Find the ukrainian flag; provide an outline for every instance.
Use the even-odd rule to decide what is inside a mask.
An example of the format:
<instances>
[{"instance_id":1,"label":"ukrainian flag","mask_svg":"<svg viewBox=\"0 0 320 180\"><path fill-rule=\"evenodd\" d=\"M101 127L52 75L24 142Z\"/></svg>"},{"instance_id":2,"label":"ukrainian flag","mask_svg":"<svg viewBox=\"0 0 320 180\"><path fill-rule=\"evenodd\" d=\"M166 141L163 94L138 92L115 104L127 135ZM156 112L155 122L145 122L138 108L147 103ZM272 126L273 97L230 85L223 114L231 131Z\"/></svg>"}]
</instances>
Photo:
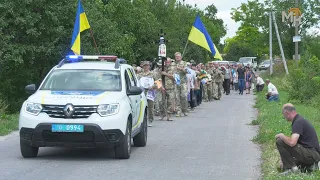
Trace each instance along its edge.
<instances>
[{"instance_id":1,"label":"ukrainian flag","mask_svg":"<svg viewBox=\"0 0 320 180\"><path fill-rule=\"evenodd\" d=\"M83 8L80 0L78 0L77 14L76 17L74 28L72 36L71 46L71 50L75 53L74 54L80 55L80 33L85 30L90 28L90 26L87 17Z\"/></svg>"},{"instance_id":2,"label":"ukrainian flag","mask_svg":"<svg viewBox=\"0 0 320 180\"><path fill-rule=\"evenodd\" d=\"M222 60L222 58L218 50L212 41L212 40L210 36L202 22L199 16L198 14L191 30L189 35L188 40L206 49L210 52L211 52L214 57L214 58Z\"/></svg>"}]
</instances>

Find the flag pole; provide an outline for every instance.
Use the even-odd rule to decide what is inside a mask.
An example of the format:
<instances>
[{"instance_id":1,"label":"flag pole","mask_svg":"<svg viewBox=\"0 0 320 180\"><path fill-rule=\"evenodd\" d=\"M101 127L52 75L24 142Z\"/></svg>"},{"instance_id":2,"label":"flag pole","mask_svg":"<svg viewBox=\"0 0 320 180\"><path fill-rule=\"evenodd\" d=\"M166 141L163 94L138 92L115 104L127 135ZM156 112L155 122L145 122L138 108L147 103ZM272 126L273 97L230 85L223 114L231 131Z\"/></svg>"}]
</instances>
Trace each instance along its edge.
<instances>
[{"instance_id":1,"label":"flag pole","mask_svg":"<svg viewBox=\"0 0 320 180\"><path fill-rule=\"evenodd\" d=\"M100 54L100 53L95 40L94 35L93 37L92 27L90 27L90 33L94 43L94 45L98 53L99 56Z\"/></svg>"},{"instance_id":2,"label":"flag pole","mask_svg":"<svg viewBox=\"0 0 320 180\"><path fill-rule=\"evenodd\" d=\"M186 44L183 51L182 57L182 59L185 53L185 51L189 41L187 40Z\"/></svg>"},{"instance_id":3,"label":"flag pole","mask_svg":"<svg viewBox=\"0 0 320 180\"><path fill-rule=\"evenodd\" d=\"M90 27L90 34L93 40L94 44L95 47L98 53L99 56L100 54L100 53L95 40L94 35L93 37L92 27ZM86 1L84 0L80 0L80 2L82 1Z\"/></svg>"}]
</instances>

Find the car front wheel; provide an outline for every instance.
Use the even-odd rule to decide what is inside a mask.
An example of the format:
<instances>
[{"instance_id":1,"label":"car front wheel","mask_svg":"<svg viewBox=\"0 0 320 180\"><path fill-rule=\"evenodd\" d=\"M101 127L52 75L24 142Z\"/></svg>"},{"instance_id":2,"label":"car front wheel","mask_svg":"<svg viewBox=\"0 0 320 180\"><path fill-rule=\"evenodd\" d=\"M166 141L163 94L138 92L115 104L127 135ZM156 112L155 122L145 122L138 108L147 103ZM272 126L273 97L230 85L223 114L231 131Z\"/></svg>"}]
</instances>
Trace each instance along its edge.
<instances>
[{"instance_id":1,"label":"car front wheel","mask_svg":"<svg viewBox=\"0 0 320 180\"><path fill-rule=\"evenodd\" d=\"M122 143L119 145L115 147L115 157L118 159L128 159L130 158L131 150L131 124L129 120L127 123L127 125L126 132Z\"/></svg>"},{"instance_id":2,"label":"car front wheel","mask_svg":"<svg viewBox=\"0 0 320 180\"><path fill-rule=\"evenodd\" d=\"M141 125L141 129L140 133L133 138L133 140L134 146L138 147L142 147L146 146L147 142L147 126L148 128L147 123L147 114L145 114L144 117L143 121Z\"/></svg>"},{"instance_id":3,"label":"car front wheel","mask_svg":"<svg viewBox=\"0 0 320 180\"><path fill-rule=\"evenodd\" d=\"M21 153L24 158L29 158L36 157L38 155L39 147L34 147L26 143L21 140L20 141L20 147Z\"/></svg>"}]
</instances>

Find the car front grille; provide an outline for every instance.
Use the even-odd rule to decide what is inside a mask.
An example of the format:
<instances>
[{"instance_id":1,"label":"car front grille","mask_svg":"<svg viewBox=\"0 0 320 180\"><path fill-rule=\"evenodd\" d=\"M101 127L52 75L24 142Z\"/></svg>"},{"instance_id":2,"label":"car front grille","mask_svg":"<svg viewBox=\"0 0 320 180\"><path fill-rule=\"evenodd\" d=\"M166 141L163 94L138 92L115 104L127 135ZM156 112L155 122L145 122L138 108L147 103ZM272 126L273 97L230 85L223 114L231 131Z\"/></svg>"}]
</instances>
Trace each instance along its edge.
<instances>
[{"instance_id":1,"label":"car front grille","mask_svg":"<svg viewBox=\"0 0 320 180\"><path fill-rule=\"evenodd\" d=\"M97 112L97 108L98 106L94 105L96 106L73 106L74 110L74 112L72 116L71 117L67 117L64 112L65 105L42 105L43 108L42 112L43 112L47 113L50 117L55 118L75 118L73 119L80 118L87 118L92 114Z\"/></svg>"},{"instance_id":2,"label":"car front grille","mask_svg":"<svg viewBox=\"0 0 320 180\"><path fill-rule=\"evenodd\" d=\"M90 131L86 131L82 133L64 133L58 132L60 133L55 133L46 130L42 132L42 137L45 142L93 142L94 140L94 133Z\"/></svg>"}]
</instances>

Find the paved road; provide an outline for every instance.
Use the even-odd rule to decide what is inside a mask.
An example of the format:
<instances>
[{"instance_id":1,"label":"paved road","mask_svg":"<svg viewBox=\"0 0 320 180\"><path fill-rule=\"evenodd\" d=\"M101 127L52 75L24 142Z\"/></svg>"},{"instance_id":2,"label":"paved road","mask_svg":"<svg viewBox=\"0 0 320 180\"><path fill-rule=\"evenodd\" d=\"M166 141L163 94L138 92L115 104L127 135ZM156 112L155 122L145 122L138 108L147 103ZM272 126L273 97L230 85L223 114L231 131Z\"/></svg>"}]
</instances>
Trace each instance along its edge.
<instances>
[{"instance_id":1,"label":"paved road","mask_svg":"<svg viewBox=\"0 0 320 180\"><path fill-rule=\"evenodd\" d=\"M106 154L103 150L81 149L40 148L39 155L36 159L23 159L20 154L18 136L14 133L5 138L0 138L0 179L9 180L47 179L54 180L58 179L77 180L87 179L148 180L211 180L220 179L231 180L260 179L260 154L258 146L249 141L256 135L256 127L246 125L255 117L255 112L252 107L254 104L254 99L253 95L242 95L232 94L223 97L221 101L208 102L203 104L187 117L177 119L173 122L161 121L156 121L153 127L149 129L149 137L147 146L143 148L133 148L131 159L127 160L117 160L112 157L112 152Z\"/></svg>"}]
</instances>

